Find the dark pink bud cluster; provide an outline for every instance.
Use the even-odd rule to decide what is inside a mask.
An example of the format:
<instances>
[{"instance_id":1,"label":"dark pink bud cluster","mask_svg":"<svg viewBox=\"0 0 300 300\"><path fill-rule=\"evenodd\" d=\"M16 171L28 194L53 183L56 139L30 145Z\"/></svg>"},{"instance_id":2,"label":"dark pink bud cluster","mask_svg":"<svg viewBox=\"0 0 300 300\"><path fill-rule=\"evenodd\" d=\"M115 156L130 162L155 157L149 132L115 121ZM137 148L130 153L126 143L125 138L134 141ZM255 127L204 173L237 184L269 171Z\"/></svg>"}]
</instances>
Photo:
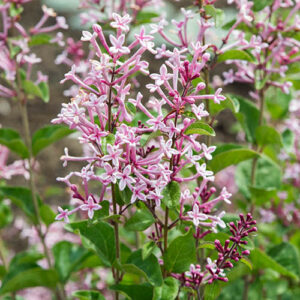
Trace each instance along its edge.
<instances>
[{"instance_id":1,"label":"dark pink bud cluster","mask_svg":"<svg viewBox=\"0 0 300 300\"><path fill-rule=\"evenodd\" d=\"M242 239L246 237L252 232L256 232L258 228L254 227L256 221L252 217L252 216L249 212L245 218L243 214L240 214L240 219L237 223L231 222L229 224L232 235L229 239L225 241L224 246L222 246L221 242L218 240L215 241L215 246L218 253L218 259L213 263L207 265L206 268L212 276L208 281L208 283L212 283L215 280L227 281L228 280L225 276L223 270L227 268L232 268L233 266L230 260L239 261L244 255L246 256L250 254L250 250L245 250L240 253L237 248L241 245L246 245L249 243L245 240Z\"/></svg>"},{"instance_id":2,"label":"dark pink bud cluster","mask_svg":"<svg viewBox=\"0 0 300 300\"><path fill-rule=\"evenodd\" d=\"M190 270L184 273L178 274L172 274L172 278L173 277L177 279L181 282L182 282L182 286L184 286L192 288L196 290L200 285L202 282L204 275L204 274L205 273L201 272L201 268L199 264L196 265L192 264L190 266Z\"/></svg>"},{"instance_id":3,"label":"dark pink bud cluster","mask_svg":"<svg viewBox=\"0 0 300 300\"><path fill-rule=\"evenodd\" d=\"M230 237L230 240L234 242L238 245L242 244L246 245L248 241L242 241L243 238L248 236L250 234L249 233L257 231L257 227L252 227L257 223L255 222L257 221L253 220L252 216L249 212L246 217L246 220L243 214L240 214L240 220L235 225L233 221L229 223L231 233L234 236Z\"/></svg>"}]
</instances>

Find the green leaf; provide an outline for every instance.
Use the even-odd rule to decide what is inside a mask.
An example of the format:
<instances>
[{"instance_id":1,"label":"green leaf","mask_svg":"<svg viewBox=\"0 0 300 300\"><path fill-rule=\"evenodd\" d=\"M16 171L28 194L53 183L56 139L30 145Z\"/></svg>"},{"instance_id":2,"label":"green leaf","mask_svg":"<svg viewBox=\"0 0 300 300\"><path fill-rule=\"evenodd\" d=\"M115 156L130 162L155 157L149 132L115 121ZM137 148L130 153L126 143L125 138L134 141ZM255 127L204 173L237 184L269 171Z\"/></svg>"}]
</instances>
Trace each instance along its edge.
<instances>
[{"instance_id":1,"label":"green leaf","mask_svg":"<svg viewBox=\"0 0 300 300\"><path fill-rule=\"evenodd\" d=\"M142 258L142 251L141 249L136 251L131 254L127 261L127 264L132 264L134 265L145 273L150 283L156 286L161 286L163 283L163 279L160 266L156 257L152 254L151 254L145 259Z\"/></svg>"},{"instance_id":2,"label":"green leaf","mask_svg":"<svg viewBox=\"0 0 300 300\"><path fill-rule=\"evenodd\" d=\"M0 295L10 292L12 292L31 287L42 286L51 288L55 288L57 283L57 273L53 270L46 270L41 268L37 266L38 267L25 269L15 270L11 273L9 273L4 277L0 291Z\"/></svg>"},{"instance_id":3,"label":"green leaf","mask_svg":"<svg viewBox=\"0 0 300 300\"><path fill-rule=\"evenodd\" d=\"M218 62L222 62L228 60L243 60L251 62L255 61L254 60L253 58L248 52L241 50L231 49L233 50L229 50L224 53L220 54L218 57Z\"/></svg>"},{"instance_id":4,"label":"green leaf","mask_svg":"<svg viewBox=\"0 0 300 300\"><path fill-rule=\"evenodd\" d=\"M136 107L133 103L129 102L126 102L125 105L127 110L129 110L134 116L136 113Z\"/></svg>"},{"instance_id":5,"label":"green leaf","mask_svg":"<svg viewBox=\"0 0 300 300\"><path fill-rule=\"evenodd\" d=\"M13 203L20 207L27 216L36 224L37 220L35 211L33 203L31 190L28 189L23 187L19 187L3 186L4 187L0 187L0 199L4 199L6 198L10 199Z\"/></svg>"},{"instance_id":6,"label":"green leaf","mask_svg":"<svg viewBox=\"0 0 300 300\"><path fill-rule=\"evenodd\" d=\"M300 275L300 263L299 254L295 246L287 242L282 242L281 244L277 245L272 248L267 252L269 256L273 259L279 264L283 266L289 271L295 274L299 277Z\"/></svg>"},{"instance_id":7,"label":"green leaf","mask_svg":"<svg viewBox=\"0 0 300 300\"><path fill-rule=\"evenodd\" d=\"M55 268L58 272L59 278L62 283L66 283L68 280L71 274L77 267L79 265L87 259L88 257L93 255L93 252L89 251L78 245L67 241L63 241L56 243L52 249L55 261Z\"/></svg>"},{"instance_id":8,"label":"green leaf","mask_svg":"<svg viewBox=\"0 0 300 300\"><path fill-rule=\"evenodd\" d=\"M125 229L131 231L143 231L153 224L155 221L154 217L152 215L149 211L148 209L144 208L145 209L138 210L133 216L129 218L125 224Z\"/></svg>"},{"instance_id":9,"label":"green leaf","mask_svg":"<svg viewBox=\"0 0 300 300\"><path fill-rule=\"evenodd\" d=\"M244 257L240 259L240 262L244 263L251 271L253 268L251 261Z\"/></svg>"},{"instance_id":10,"label":"green leaf","mask_svg":"<svg viewBox=\"0 0 300 300\"><path fill-rule=\"evenodd\" d=\"M162 286L160 287L155 287L154 289L154 293L153 300L175 300L178 293L179 287L179 283L175 278L171 277L166 277L168 278L165 278Z\"/></svg>"},{"instance_id":11,"label":"green leaf","mask_svg":"<svg viewBox=\"0 0 300 300\"><path fill-rule=\"evenodd\" d=\"M153 252L156 247L156 245L154 241L151 241L147 243L142 246L142 258L145 259Z\"/></svg>"},{"instance_id":12,"label":"green leaf","mask_svg":"<svg viewBox=\"0 0 300 300\"><path fill-rule=\"evenodd\" d=\"M12 129L8 128L0 128L0 144L5 146L17 154L22 158L27 158L29 157L29 153L27 148L21 138L18 132Z\"/></svg>"},{"instance_id":13,"label":"green leaf","mask_svg":"<svg viewBox=\"0 0 300 300\"><path fill-rule=\"evenodd\" d=\"M49 87L48 83L44 82L40 82L38 85L38 86L40 90L41 95L41 99L46 103L48 103L50 98L49 91Z\"/></svg>"},{"instance_id":14,"label":"green leaf","mask_svg":"<svg viewBox=\"0 0 300 300\"><path fill-rule=\"evenodd\" d=\"M222 9L215 8L213 5L205 5L204 7L206 14L212 16L216 25L216 27L220 27L222 24L224 20L224 13Z\"/></svg>"},{"instance_id":15,"label":"green leaf","mask_svg":"<svg viewBox=\"0 0 300 300\"><path fill-rule=\"evenodd\" d=\"M17 6L16 4L12 3L9 8L9 14L11 17L15 17L19 16L23 11L25 9L21 6Z\"/></svg>"},{"instance_id":16,"label":"green leaf","mask_svg":"<svg viewBox=\"0 0 300 300\"><path fill-rule=\"evenodd\" d=\"M254 4L253 7L253 11L257 12L258 11L262 10L263 9L267 6L269 6L275 1L273 0L253 0Z\"/></svg>"},{"instance_id":17,"label":"green leaf","mask_svg":"<svg viewBox=\"0 0 300 300\"><path fill-rule=\"evenodd\" d=\"M272 118L276 120L285 118L288 114L289 110L289 104L292 99L292 94L286 94L282 92L279 88L271 87L269 88L268 88L265 94L265 96L266 106Z\"/></svg>"},{"instance_id":18,"label":"green leaf","mask_svg":"<svg viewBox=\"0 0 300 300\"><path fill-rule=\"evenodd\" d=\"M259 146L273 145L277 145L281 146L282 144L282 142L281 135L272 127L264 125L263 125L256 128L256 141Z\"/></svg>"},{"instance_id":19,"label":"green leaf","mask_svg":"<svg viewBox=\"0 0 300 300\"><path fill-rule=\"evenodd\" d=\"M102 149L105 155L108 154L107 149L107 144L113 145L115 141L115 136L112 134L110 133L106 136L101 138L101 141Z\"/></svg>"},{"instance_id":20,"label":"green leaf","mask_svg":"<svg viewBox=\"0 0 300 300\"><path fill-rule=\"evenodd\" d=\"M207 284L205 285L204 296L205 300L216 300L219 295L221 291L221 284L217 281L215 281L211 284Z\"/></svg>"},{"instance_id":21,"label":"green leaf","mask_svg":"<svg viewBox=\"0 0 300 300\"><path fill-rule=\"evenodd\" d=\"M277 193L277 189L275 188L263 188L251 187L250 185L249 189L251 193L251 199L253 199L256 204L261 205L265 203L269 203L272 198L276 197Z\"/></svg>"},{"instance_id":22,"label":"green leaf","mask_svg":"<svg viewBox=\"0 0 300 300\"><path fill-rule=\"evenodd\" d=\"M159 17L159 14L155 12L145 11L141 10L137 13L136 20L136 25L146 24L147 23L151 23L153 18L155 18Z\"/></svg>"},{"instance_id":23,"label":"green leaf","mask_svg":"<svg viewBox=\"0 0 300 300\"><path fill-rule=\"evenodd\" d=\"M42 99L43 96L41 91L39 87L32 81L24 79L26 80L22 81L22 87L27 95L36 96Z\"/></svg>"},{"instance_id":24,"label":"green leaf","mask_svg":"<svg viewBox=\"0 0 300 300\"><path fill-rule=\"evenodd\" d=\"M39 209L40 209L40 213L42 221L44 222L46 226L48 226L54 222L55 222L55 219L56 215L53 211L49 205L43 204L42 204Z\"/></svg>"},{"instance_id":25,"label":"green leaf","mask_svg":"<svg viewBox=\"0 0 300 300\"><path fill-rule=\"evenodd\" d=\"M121 292L132 300L152 300L153 296L153 287L149 284L144 283L146 284L137 285L135 284L131 285L119 284L110 286L110 289L113 290Z\"/></svg>"},{"instance_id":26,"label":"green leaf","mask_svg":"<svg viewBox=\"0 0 300 300\"><path fill-rule=\"evenodd\" d=\"M32 141L32 147L33 155L35 156L42 150L48 146L53 143L74 132L74 130L70 130L70 129L63 125L49 125L39 129L33 134Z\"/></svg>"},{"instance_id":27,"label":"green leaf","mask_svg":"<svg viewBox=\"0 0 300 300\"><path fill-rule=\"evenodd\" d=\"M58 279L57 274L54 270L47 270L43 269L35 263L39 260L44 256L39 253L33 252L21 252L14 257L11 261L7 274L3 277L2 285L0 291L0 295L10 292L14 292L25 288L39 286L43 286L51 288L55 288Z\"/></svg>"},{"instance_id":28,"label":"green leaf","mask_svg":"<svg viewBox=\"0 0 300 300\"><path fill-rule=\"evenodd\" d=\"M189 270L190 264L195 263L196 259L196 254L195 243L192 230L190 230L187 234L178 237L173 240L170 244L163 256L164 258L164 266L167 271L177 273L181 273Z\"/></svg>"},{"instance_id":29,"label":"green leaf","mask_svg":"<svg viewBox=\"0 0 300 300\"><path fill-rule=\"evenodd\" d=\"M252 250L250 255L250 259L252 262L254 268L260 270L267 268L269 268L279 273L280 274L297 280L298 276L294 273L289 270L284 266L279 263L270 256L261 250L257 248L253 250Z\"/></svg>"},{"instance_id":30,"label":"green leaf","mask_svg":"<svg viewBox=\"0 0 300 300\"><path fill-rule=\"evenodd\" d=\"M282 134L282 138L283 146L285 150L285 151L289 153L293 151L295 137L293 131L289 130L291 129L286 129Z\"/></svg>"},{"instance_id":31,"label":"green leaf","mask_svg":"<svg viewBox=\"0 0 300 300\"><path fill-rule=\"evenodd\" d=\"M198 248L200 249L204 248L214 250L215 248L215 246L213 242L201 242Z\"/></svg>"},{"instance_id":32,"label":"green leaf","mask_svg":"<svg viewBox=\"0 0 300 300\"><path fill-rule=\"evenodd\" d=\"M207 124L203 122L199 121L197 121L193 123L188 127L187 128L184 133L186 135L190 135L195 134L204 135L215 136L215 132L214 129Z\"/></svg>"},{"instance_id":33,"label":"green leaf","mask_svg":"<svg viewBox=\"0 0 300 300\"><path fill-rule=\"evenodd\" d=\"M108 216L109 216L109 209L110 205L109 201L105 200L101 202L101 209L94 211L94 219L102 219Z\"/></svg>"},{"instance_id":34,"label":"green leaf","mask_svg":"<svg viewBox=\"0 0 300 300\"><path fill-rule=\"evenodd\" d=\"M281 185L281 169L278 165L268 158L263 156L258 159L256 168L254 185L251 187L259 189L265 189L271 191L271 189L279 189ZM248 160L239 164L236 169L235 177L237 186L241 192L246 198L250 199L251 193L250 195L249 187L251 184L251 178L252 160Z\"/></svg>"},{"instance_id":35,"label":"green leaf","mask_svg":"<svg viewBox=\"0 0 300 300\"><path fill-rule=\"evenodd\" d=\"M171 181L164 189L162 193L163 197L163 199L162 200L165 205L170 208L174 208L179 205L179 201L181 196L181 192L180 185L176 182L175 181Z\"/></svg>"},{"instance_id":36,"label":"green leaf","mask_svg":"<svg viewBox=\"0 0 300 300\"><path fill-rule=\"evenodd\" d=\"M256 152L252 150L245 148L239 148L237 149L230 149L230 150L219 153L213 156L213 159L208 162L208 167L215 173L216 173L225 168L231 165L236 165L243 161L259 156L260 155Z\"/></svg>"},{"instance_id":37,"label":"green leaf","mask_svg":"<svg viewBox=\"0 0 300 300\"><path fill-rule=\"evenodd\" d=\"M45 257L44 256L42 253L40 253L33 251L22 251L24 252L20 252L13 257L10 263L10 268L12 268L16 267L20 265L27 264L33 264Z\"/></svg>"},{"instance_id":38,"label":"green leaf","mask_svg":"<svg viewBox=\"0 0 300 300\"><path fill-rule=\"evenodd\" d=\"M73 230L79 230L81 235L88 239L94 246L99 256L105 265L110 267L116 259L116 250L114 230L113 227L106 223L100 221L96 223L91 224L87 221L80 221L82 222L71 223L70 226Z\"/></svg>"},{"instance_id":39,"label":"green leaf","mask_svg":"<svg viewBox=\"0 0 300 300\"><path fill-rule=\"evenodd\" d=\"M7 205L3 203L0 203L0 229L4 228L12 222L13 218L12 210L11 210L10 206Z\"/></svg>"},{"instance_id":40,"label":"green leaf","mask_svg":"<svg viewBox=\"0 0 300 300\"><path fill-rule=\"evenodd\" d=\"M10 272L4 277L0 291L0 295L10 292L12 292L31 287L42 286L51 288L55 288L57 283L57 273L53 270L47 270L40 268L42 267L36 267L24 268L20 268L20 270L15 270L12 272Z\"/></svg>"},{"instance_id":41,"label":"green leaf","mask_svg":"<svg viewBox=\"0 0 300 300\"><path fill-rule=\"evenodd\" d=\"M47 34L42 33L40 34L33 35L28 43L29 46L31 47L39 45L48 44L49 44L51 39L52 39L52 36Z\"/></svg>"},{"instance_id":42,"label":"green leaf","mask_svg":"<svg viewBox=\"0 0 300 300\"><path fill-rule=\"evenodd\" d=\"M229 109L234 113L238 113L240 105L237 99L228 94L226 94L226 100L220 102L220 104L218 104L213 101L211 101L209 102L210 114L214 116L225 109Z\"/></svg>"},{"instance_id":43,"label":"green leaf","mask_svg":"<svg viewBox=\"0 0 300 300\"><path fill-rule=\"evenodd\" d=\"M72 297L76 297L76 299L81 300L105 300L104 296L100 293L98 291L88 290L79 290L72 293Z\"/></svg>"},{"instance_id":44,"label":"green leaf","mask_svg":"<svg viewBox=\"0 0 300 300\"><path fill-rule=\"evenodd\" d=\"M247 141L254 143L255 141L255 133L256 129L259 125L260 112L254 103L241 97L233 96L231 97L239 102L240 107L239 112L235 114L235 115L237 119L240 123L244 130L246 135Z\"/></svg>"}]
</instances>

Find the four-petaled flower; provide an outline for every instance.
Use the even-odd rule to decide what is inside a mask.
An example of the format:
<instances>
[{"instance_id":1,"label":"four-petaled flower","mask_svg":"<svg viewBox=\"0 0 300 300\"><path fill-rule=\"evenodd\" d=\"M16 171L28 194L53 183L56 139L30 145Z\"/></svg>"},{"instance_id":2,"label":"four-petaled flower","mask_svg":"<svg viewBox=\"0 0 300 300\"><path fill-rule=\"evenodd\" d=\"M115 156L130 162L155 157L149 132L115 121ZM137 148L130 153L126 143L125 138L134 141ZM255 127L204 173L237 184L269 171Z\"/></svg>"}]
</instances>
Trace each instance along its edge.
<instances>
[{"instance_id":1,"label":"four-petaled flower","mask_svg":"<svg viewBox=\"0 0 300 300\"><path fill-rule=\"evenodd\" d=\"M134 178L130 176L131 172L131 166L129 165L127 166L126 166L120 176L119 187L119 188L122 192L125 188L127 186L125 185L130 186L136 182Z\"/></svg>"},{"instance_id":2,"label":"four-petaled flower","mask_svg":"<svg viewBox=\"0 0 300 300\"><path fill-rule=\"evenodd\" d=\"M110 41L112 45L110 48L110 52L113 54L128 54L130 53L130 49L127 47L123 46L125 39L125 35L123 34L117 38L112 35L109 36Z\"/></svg>"},{"instance_id":3,"label":"four-petaled flower","mask_svg":"<svg viewBox=\"0 0 300 300\"><path fill-rule=\"evenodd\" d=\"M88 199L87 203L86 204L82 204L80 207L80 209L84 211L88 211L88 215L90 219L92 219L94 215L94 211L97 210L101 209L101 205L100 205L96 203L94 203L94 201L93 197L89 196Z\"/></svg>"},{"instance_id":4,"label":"four-petaled flower","mask_svg":"<svg viewBox=\"0 0 300 300\"><path fill-rule=\"evenodd\" d=\"M115 184L117 180L121 178L121 173L117 171L117 169L112 167L109 163L105 163L104 165L105 173L100 175L100 178L104 181L108 181Z\"/></svg>"},{"instance_id":5,"label":"four-petaled flower","mask_svg":"<svg viewBox=\"0 0 300 300\"><path fill-rule=\"evenodd\" d=\"M60 220L65 219L63 220L67 223L69 223L69 213L68 209L64 209L66 210L62 209L59 205L58 209L59 213L56 217L55 220Z\"/></svg>"},{"instance_id":6,"label":"four-petaled flower","mask_svg":"<svg viewBox=\"0 0 300 300\"><path fill-rule=\"evenodd\" d=\"M161 138L160 143L163 151L165 155L169 158L171 158L173 154L174 155L179 154L179 150L178 152L177 150L172 148L172 143L173 143L172 139L169 139L166 143L163 138Z\"/></svg>"},{"instance_id":7,"label":"four-petaled flower","mask_svg":"<svg viewBox=\"0 0 300 300\"><path fill-rule=\"evenodd\" d=\"M205 117L209 115L209 113L205 110L204 109L204 103L202 103L198 106L194 104L192 104L192 112L194 113L198 120L201 120L202 117Z\"/></svg>"},{"instance_id":8,"label":"four-petaled flower","mask_svg":"<svg viewBox=\"0 0 300 300\"><path fill-rule=\"evenodd\" d=\"M194 225L197 227L201 221L207 220L207 215L204 214L199 212L199 207L197 203L196 202L193 206L193 211L190 211L187 213L189 217L193 220Z\"/></svg>"},{"instance_id":9,"label":"four-petaled flower","mask_svg":"<svg viewBox=\"0 0 300 300\"><path fill-rule=\"evenodd\" d=\"M162 122L164 118L163 115L159 115L155 118L149 119L146 123L153 126L153 127L150 128L154 131L156 131L165 127L164 123Z\"/></svg>"},{"instance_id":10,"label":"four-petaled flower","mask_svg":"<svg viewBox=\"0 0 300 300\"><path fill-rule=\"evenodd\" d=\"M212 158L211 152L212 154L215 151L216 147L214 146L207 147L207 145L203 143L201 144L204 157L208 160L211 160Z\"/></svg>"},{"instance_id":11,"label":"four-petaled flower","mask_svg":"<svg viewBox=\"0 0 300 300\"><path fill-rule=\"evenodd\" d=\"M146 199L146 198L145 194L141 193L146 189L146 185L144 184L139 184L141 185L137 185L133 188L132 193L133 193L131 199L131 203L132 203L136 202L137 198L139 200L145 201Z\"/></svg>"},{"instance_id":12,"label":"four-petaled flower","mask_svg":"<svg viewBox=\"0 0 300 300\"><path fill-rule=\"evenodd\" d=\"M119 158L123 151L116 146L113 146L109 144L107 146L107 150L108 154L102 157L102 160L106 161L110 161L111 160L114 165L117 166L119 165Z\"/></svg>"},{"instance_id":13,"label":"four-petaled flower","mask_svg":"<svg viewBox=\"0 0 300 300\"><path fill-rule=\"evenodd\" d=\"M214 98L214 102L218 104L220 104L220 101L222 101L226 99L226 97L222 95L221 96L222 88L218 88L216 92L215 93Z\"/></svg>"},{"instance_id":14,"label":"four-petaled flower","mask_svg":"<svg viewBox=\"0 0 300 300\"><path fill-rule=\"evenodd\" d=\"M112 16L114 20L114 21L109 24L114 28L120 29L121 30L127 32L129 31L129 26L127 25L131 22L132 18L127 14L122 17L118 14L117 13L113 13Z\"/></svg>"},{"instance_id":15,"label":"four-petaled flower","mask_svg":"<svg viewBox=\"0 0 300 300\"><path fill-rule=\"evenodd\" d=\"M155 80L155 84L159 86L163 84L166 80L167 81L172 78L172 74L169 74L167 70L167 68L165 64L163 64L160 68L160 74L156 74L156 73L150 75L151 78Z\"/></svg>"},{"instance_id":16,"label":"four-petaled flower","mask_svg":"<svg viewBox=\"0 0 300 300\"><path fill-rule=\"evenodd\" d=\"M231 204L231 201L228 199L233 195L227 191L226 187L223 187L223 188L220 195L225 202L229 204Z\"/></svg>"}]
</instances>

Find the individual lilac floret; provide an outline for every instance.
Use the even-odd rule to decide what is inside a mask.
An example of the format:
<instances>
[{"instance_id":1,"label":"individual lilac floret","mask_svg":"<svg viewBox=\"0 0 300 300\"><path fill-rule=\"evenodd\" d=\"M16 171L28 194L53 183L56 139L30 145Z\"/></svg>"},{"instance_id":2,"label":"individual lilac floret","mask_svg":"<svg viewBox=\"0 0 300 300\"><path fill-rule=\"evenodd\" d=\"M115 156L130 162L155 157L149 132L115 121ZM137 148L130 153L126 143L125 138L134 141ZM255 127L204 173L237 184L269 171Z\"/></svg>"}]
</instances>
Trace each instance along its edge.
<instances>
[{"instance_id":1,"label":"individual lilac floret","mask_svg":"<svg viewBox=\"0 0 300 300\"><path fill-rule=\"evenodd\" d=\"M94 215L94 211L97 210L101 209L101 206L98 204L94 202L94 198L91 196L89 196L88 201L86 204L82 204L80 207L80 209L84 211L88 211L88 215L90 219L92 219Z\"/></svg>"}]
</instances>

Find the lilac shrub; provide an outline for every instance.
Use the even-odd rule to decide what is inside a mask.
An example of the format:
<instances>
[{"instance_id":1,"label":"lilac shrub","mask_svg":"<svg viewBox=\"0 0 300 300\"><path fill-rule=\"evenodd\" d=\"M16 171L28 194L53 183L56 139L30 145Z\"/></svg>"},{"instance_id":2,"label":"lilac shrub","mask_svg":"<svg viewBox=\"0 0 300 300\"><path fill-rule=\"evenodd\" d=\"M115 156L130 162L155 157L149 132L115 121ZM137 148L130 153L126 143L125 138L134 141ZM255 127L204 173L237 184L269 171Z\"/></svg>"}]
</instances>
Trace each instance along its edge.
<instances>
[{"instance_id":1,"label":"lilac shrub","mask_svg":"<svg viewBox=\"0 0 300 300\"><path fill-rule=\"evenodd\" d=\"M85 28L80 41L68 36L64 38L60 30L68 27L64 18L44 5L42 18L28 31L21 21L24 1L1 1L0 7L3 23L0 39L1 82L0 96L17 102L20 108L25 142L16 130L0 127L0 199L7 199L0 206L0 226L4 234L17 231L22 241L27 240L27 251L16 253L0 242L1 278L0 295L13 299L49 299L181 299L299 299L299 199L299 94L299 1L285 0L257 1L237 0L228 2L228 6L235 9L234 19L224 24L224 17L230 18L230 10L218 1L195 0L189 7L180 8L178 16L170 21L164 11L169 6L162 0L106 1L81 1L81 21ZM47 102L49 97L48 77L37 70L41 59L34 54L34 46L56 44L63 49L54 62L67 66L69 70L60 82L72 84L63 94L71 100L63 104L60 112L50 125L37 130L31 137L27 109L28 99L39 98ZM42 200L45 191L38 195L36 170L38 153L57 140L71 133L77 141L77 149L71 145L66 147L61 159L68 172L64 177L58 177L57 181L65 187L70 200L59 205L57 215ZM28 188L14 186L6 181L18 173L28 179ZM28 219L18 215L12 223L11 202L20 207ZM21 157L12 164L6 159L9 151ZM221 144L220 129L223 125L228 133Z\"/></svg>"},{"instance_id":2,"label":"lilac shrub","mask_svg":"<svg viewBox=\"0 0 300 300\"><path fill-rule=\"evenodd\" d=\"M191 11L182 10L185 17L183 24L176 24L181 45L173 42L174 47L172 51L161 48L155 51L153 35L145 33L145 28L141 27L140 31L129 45L124 44L131 20L128 15L122 16L113 13L112 28L116 28L116 35L110 34L107 39L101 27L97 24L93 25L93 32L83 31L81 40L90 43L96 58L90 58L85 78L74 64L62 82L70 80L78 86L79 91L69 104L64 104L57 118L51 121L55 124L65 123L72 129L76 129L80 134L77 140L86 147L85 155L80 157L71 156L67 147L62 158L65 167L69 162L85 162L81 171L73 171L64 178L57 178L68 186L76 203L72 209L64 209L60 207L56 219L69 222L74 213L87 211L87 217L94 222L70 223L72 229L78 228L83 235L93 243L97 243L97 238L90 235L89 231L94 226L104 226L101 216L103 208L109 206L109 210L103 213L114 228L115 260L120 261L122 254L119 223L125 221L125 229L131 221L137 228L142 221L142 213L152 220L146 228L153 223L149 237L153 246L150 253L141 260L153 259L158 264L156 256L152 254L156 247L159 251L164 278L170 275L182 281L182 285L193 288L187 293L200 293L200 287L215 280L228 281L222 269L234 267L229 259L237 261L244 255L250 255L248 250L238 252L237 247L248 242L240 240L256 229L252 216L248 213L246 221L242 215L238 225L230 224L233 235L230 239L234 243L229 247L229 240L222 246L219 240L215 240L215 247L219 254L218 260L199 256L204 273L198 273L200 269L199 265L190 264L190 273L185 269L188 264L179 262L180 266L174 269L170 263L172 251L177 251L175 244L181 239L190 239L186 246L193 247L192 257L186 261L195 262L196 248L204 237L227 226L222 219L225 212L218 212L215 207L223 201L229 204L231 195L224 186L218 196L210 199L218 190L210 186L214 180L214 173L206 167L217 147L208 145L198 139L204 135L215 135L214 129L201 120L210 117L202 101L206 100L219 104L226 99L220 88L213 92L209 93L205 83L199 78L211 56L207 51L210 45L202 45L204 33L203 29L188 50L187 34L181 35L181 30L193 15ZM149 76L153 81L146 85L150 97L145 106L143 101L144 95L140 92L134 93L131 80L138 72ZM147 63L141 56L147 51L160 58L165 58L165 63L161 64L159 72L150 74ZM116 299L119 291L123 291L122 279L126 270L112 262L112 272L116 285ZM185 228L190 232L168 243L168 236L174 229L192 222L194 226ZM152 33L159 32L167 41L171 41L162 31L163 20L157 25L152 25L153 29ZM96 193L92 191L93 182L100 184L101 190ZM141 252L137 249L129 256L134 260L140 256ZM72 177L79 177L81 185L73 183ZM178 217L170 217L170 213L174 213L180 207ZM189 187L192 182L198 184L191 192ZM143 266L137 263L137 267L143 270ZM193 231L193 239L188 238ZM157 276L162 276L159 270Z\"/></svg>"}]
</instances>

